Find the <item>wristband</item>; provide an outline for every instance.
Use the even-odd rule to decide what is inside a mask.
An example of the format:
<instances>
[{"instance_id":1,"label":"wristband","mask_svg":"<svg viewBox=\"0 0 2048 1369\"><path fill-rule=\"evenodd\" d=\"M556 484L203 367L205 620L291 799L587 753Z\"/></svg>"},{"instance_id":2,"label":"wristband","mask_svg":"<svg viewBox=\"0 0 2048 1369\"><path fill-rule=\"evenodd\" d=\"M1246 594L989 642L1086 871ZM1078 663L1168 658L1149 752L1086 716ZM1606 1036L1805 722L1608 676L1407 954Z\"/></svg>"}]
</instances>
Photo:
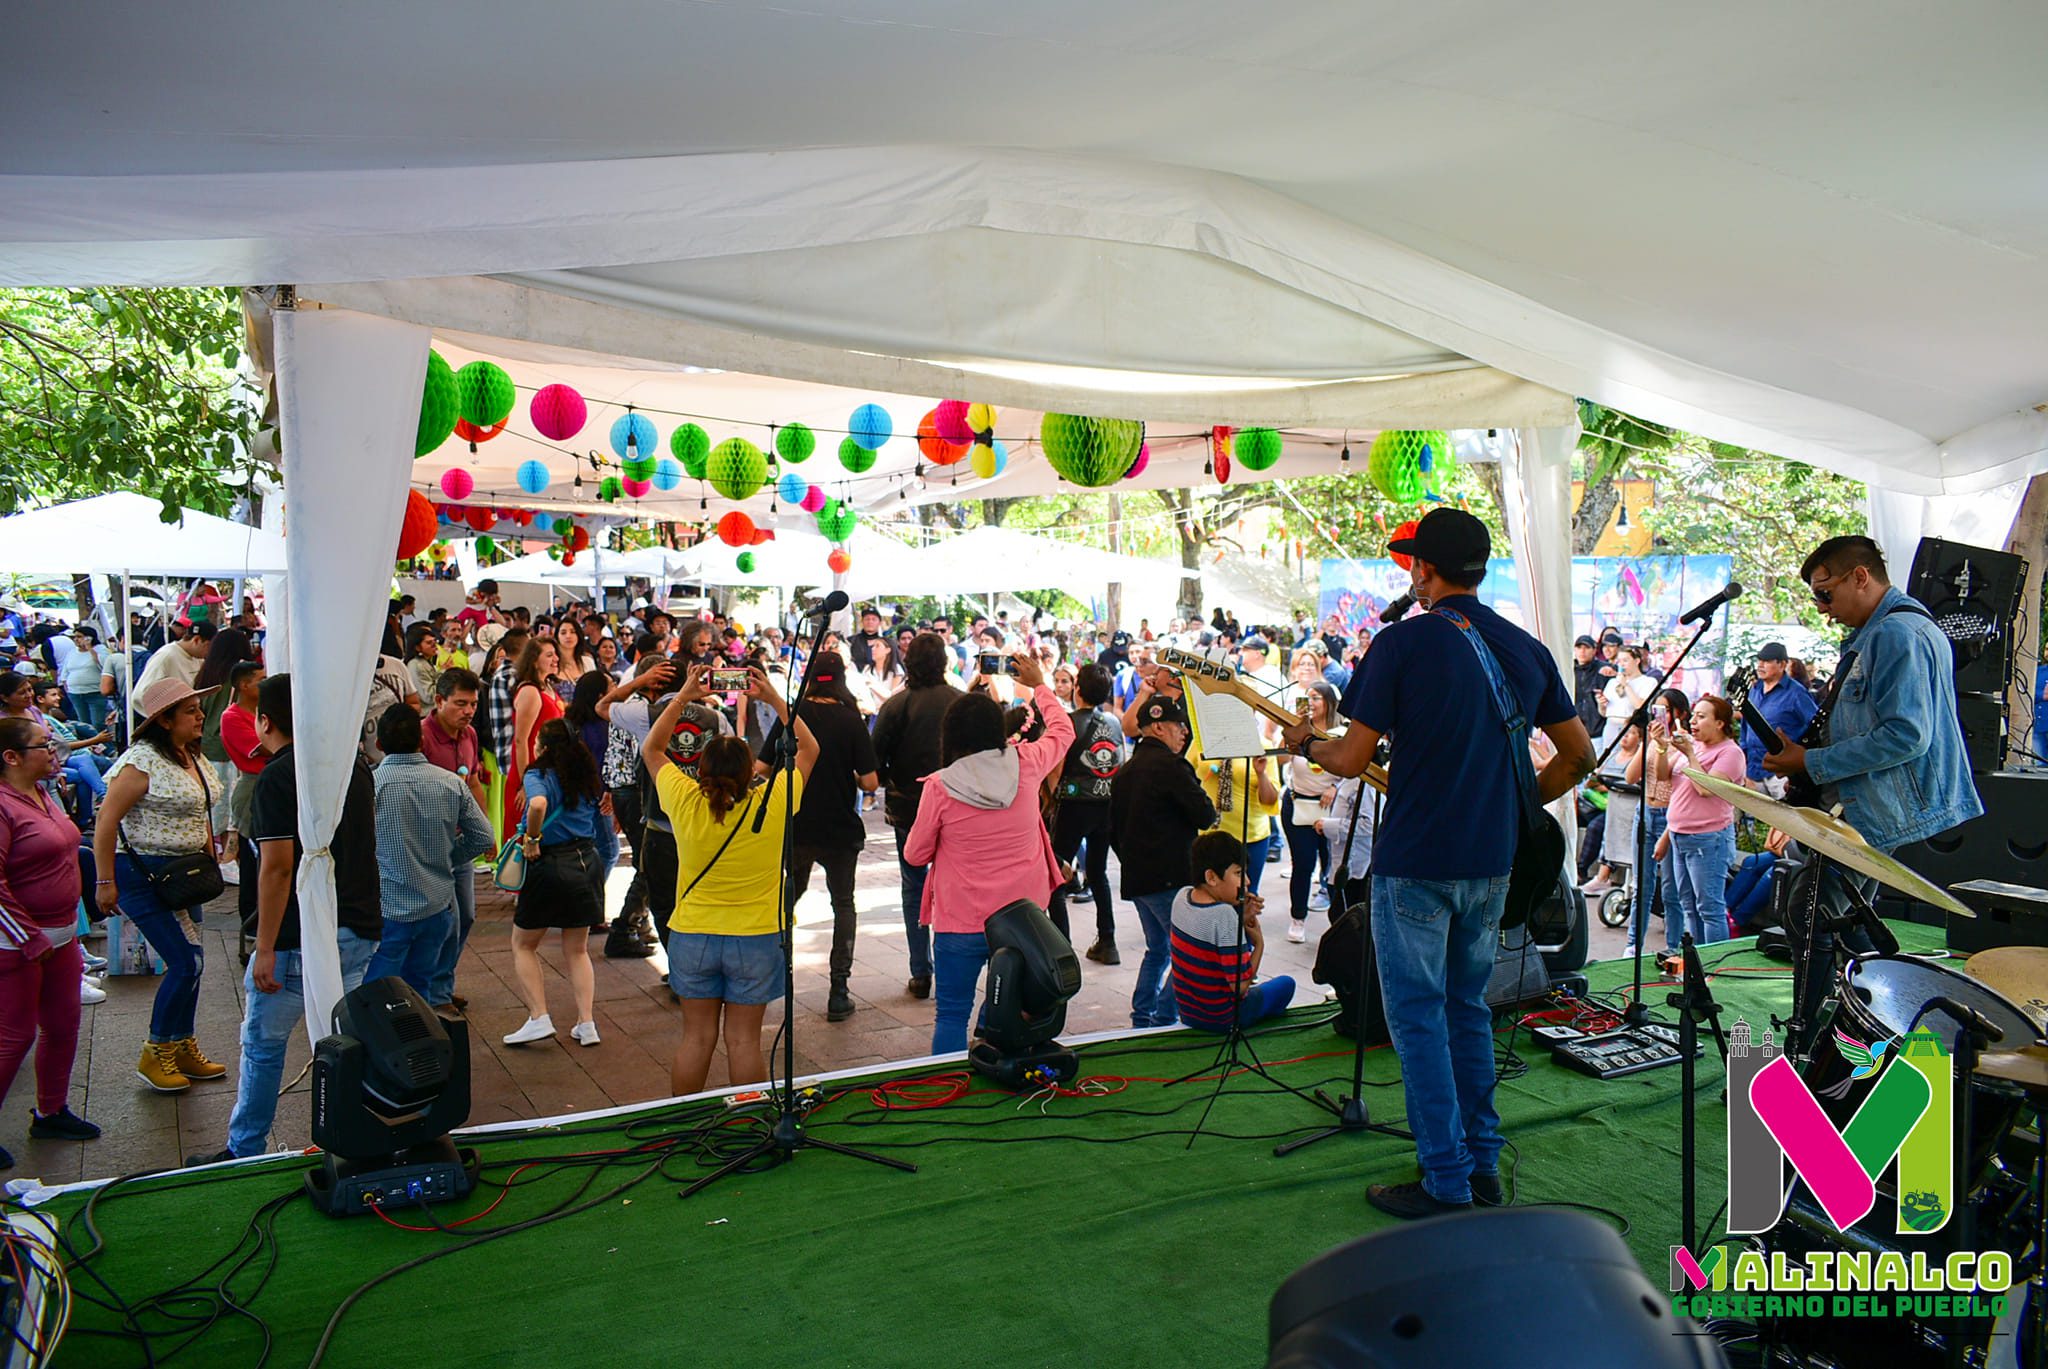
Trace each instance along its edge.
<instances>
[{"instance_id":1,"label":"wristband","mask_svg":"<svg viewBox=\"0 0 2048 1369\"><path fill-rule=\"evenodd\" d=\"M105 880L96 880L95 887L114 885L117 882L114 880L107 879Z\"/></svg>"},{"instance_id":2,"label":"wristband","mask_svg":"<svg viewBox=\"0 0 2048 1369\"><path fill-rule=\"evenodd\" d=\"M1304 738L1296 748L1296 754L1301 758L1313 764L1312 748L1315 740L1312 734Z\"/></svg>"}]
</instances>

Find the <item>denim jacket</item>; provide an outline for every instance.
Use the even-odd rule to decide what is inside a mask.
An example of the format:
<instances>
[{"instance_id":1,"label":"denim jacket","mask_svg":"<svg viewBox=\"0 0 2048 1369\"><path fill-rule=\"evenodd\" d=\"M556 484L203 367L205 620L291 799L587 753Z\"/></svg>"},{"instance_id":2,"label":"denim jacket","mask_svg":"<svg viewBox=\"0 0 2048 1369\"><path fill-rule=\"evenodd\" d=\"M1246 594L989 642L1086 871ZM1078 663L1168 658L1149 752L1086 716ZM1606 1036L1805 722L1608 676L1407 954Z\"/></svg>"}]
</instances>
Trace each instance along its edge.
<instances>
[{"instance_id":1,"label":"denim jacket","mask_svg":"<svg viewBox=\"0 0 2048 1369\"><path fill-rule=\"evenodd\" d=\"M1895 586L1888 588L1871 618L1846 638L1842 650L1856 655L1837 692L1827 728L1830 744L1806 752L1806 771L1816 784L1837 785L1846 818L1872 846L1886 852L1940 833L1984 812L1969 768L1957 712L1952 646L1931 619L1910 609L1908 597Z\"/></svg>"}]
</instances>

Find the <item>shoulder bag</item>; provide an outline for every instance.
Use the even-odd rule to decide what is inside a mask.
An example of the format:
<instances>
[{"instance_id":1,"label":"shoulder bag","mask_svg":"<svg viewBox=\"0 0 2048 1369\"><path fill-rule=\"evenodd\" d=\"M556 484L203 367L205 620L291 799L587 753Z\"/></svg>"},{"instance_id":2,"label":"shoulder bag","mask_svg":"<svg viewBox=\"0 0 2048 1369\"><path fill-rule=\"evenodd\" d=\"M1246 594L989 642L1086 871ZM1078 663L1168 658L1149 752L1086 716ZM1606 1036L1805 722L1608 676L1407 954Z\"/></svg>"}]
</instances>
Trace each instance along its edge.
<instances>
[{"instance_id":1,"label":"shoulder bag","mask_svg":"<svg viewBox=\"0 0 2048 1369\"><path fill-rule=\"evenodd\" d=\"M526 822L522 819L500 850L496 858L493 876L495 885L501 889L514 892L523 889L531 864L523 852L522 842ZM558 809L545 819L539 836L544 840L545 833L562 810Z\"/></svg>"},{"instance_id":2,"label":"shoulder bag","mask_svg":"<svg viewBox=\"0 0 2048 1369\"><path fill-rule=\"evenodd\" d=\"M136 852L125 835L125 822L116 827L120 842L161 906L168 910L185 910L205 904L225 892L225 881L214 853L210 809L213 801L202 763L195 763L194 768L202 790L208 826L208 844L202 851L165 857L147 858Z\"/></svg>"}]
</instances>

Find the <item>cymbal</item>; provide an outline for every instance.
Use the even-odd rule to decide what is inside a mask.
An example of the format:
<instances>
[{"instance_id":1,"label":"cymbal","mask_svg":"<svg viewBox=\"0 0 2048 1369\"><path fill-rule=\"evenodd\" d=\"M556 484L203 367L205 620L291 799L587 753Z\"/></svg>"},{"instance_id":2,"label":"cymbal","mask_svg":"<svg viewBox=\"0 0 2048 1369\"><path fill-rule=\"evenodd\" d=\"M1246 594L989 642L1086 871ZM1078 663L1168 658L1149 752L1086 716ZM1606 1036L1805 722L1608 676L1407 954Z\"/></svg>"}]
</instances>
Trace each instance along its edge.
<instances>
[{"instance_id":1,"label":"cymbal","mask_svg":"<svg viewBox=\"0 0 2048 1369\"><path fill-rule=\"evenodd\" d=\"M2009 998L2039 1024L2048 1024L2048 947L2007 946L1988 949L1969 958L1964 967L1966 974Z\"/></svg>"},{"instance_id":2,"label":"cymbal","mask_svg":"<svg viewBox=\"0 0 2048 1369\"><path fill-rule=\"evenodd\" d=\"M2031 1092L2048 1092L2048 1047L2037 1045L2015 1051L1986 1053L1979 1057L1975 1074L2019 1084Z\"/></svg>"},{"instance_id":3,"label":"cymbal","mask_svg":"<svg viewBox=\"0 0 2048 1369\"><path fill-rule=\"evenodd\" d=\"M1869 846L1861 834L1845 820L1815 809L1791 806L1745 786L1688 767L1674 783L1687 782L1786 833L1796 841L1823 856L1907 896L1961 916L1976 917L1974 910L1892 857Z\"/></svg>"}]
</instances>

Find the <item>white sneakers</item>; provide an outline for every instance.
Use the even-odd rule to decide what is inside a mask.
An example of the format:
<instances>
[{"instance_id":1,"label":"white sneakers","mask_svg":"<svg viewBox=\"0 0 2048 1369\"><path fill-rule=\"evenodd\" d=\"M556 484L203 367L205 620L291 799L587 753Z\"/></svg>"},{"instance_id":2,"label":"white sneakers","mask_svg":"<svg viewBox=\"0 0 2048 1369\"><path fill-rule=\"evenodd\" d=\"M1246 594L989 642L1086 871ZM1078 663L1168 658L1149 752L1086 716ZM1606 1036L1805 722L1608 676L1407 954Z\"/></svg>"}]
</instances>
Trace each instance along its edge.
<instances>
[{"instance_id":1,"label":"white sneakers","mask_svg":"<svg viewBox=\"0 0 2048 1369\"><path fill-rule=\"evenodd\" d=\"M1303 943L1306 939L1306 921L1289 918L1287 940L1291 943Z\"/></svg>"},{"instance_id":2,"label":"white sneakers","mask_svg":"<svg viewBox=\"0 0 2048 1369\"><path fill-rule=\"evenodd\" d=\"M107 994L98 981L90 977L81 977L80 996L81 1005L91 1005L103 1002L107 999Z\"/></svg>"},{"instance_id":3,"label":"white sneakers","mask_svg":"<svg viewBox=\"0 0 2048 1369\"><path fill-rule=\"evenodd\" d=\"M506 1045L516 1045L525 1044L553 1037L556 1033L549 1015L544 1014L536 1018L530 1018L520 1027L502 1038Z\"/></svg>"},{"instance_id":4,"label":"white sneakers","mask_svg":"<svg viewBox=\"0 0 2048 1369\"><path fill-rule=\"evenodd\" d=\"M575 1024L570 1035L583 1047L592 1047L601 1043L594 1021L586 1021Z\"/></svg>"}]
</instances>

